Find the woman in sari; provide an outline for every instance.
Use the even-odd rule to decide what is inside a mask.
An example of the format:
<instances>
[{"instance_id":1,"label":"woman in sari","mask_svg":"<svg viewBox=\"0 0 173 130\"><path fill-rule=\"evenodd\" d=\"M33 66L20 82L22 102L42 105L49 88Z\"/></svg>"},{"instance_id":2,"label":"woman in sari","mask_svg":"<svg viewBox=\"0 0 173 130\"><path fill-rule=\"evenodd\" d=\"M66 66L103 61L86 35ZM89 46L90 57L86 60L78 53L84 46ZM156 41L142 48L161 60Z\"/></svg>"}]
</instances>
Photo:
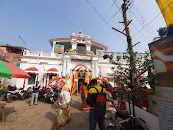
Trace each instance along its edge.
<instances>
[{"instance_id":1,"label":"woman in sari","mask_svg":"<svg viewBox=\"0 0 173 130\"><path fill-rule=\"evenodd\" d=\"M63 125L68 121L70 121L71 117L70 116L70 108L71 98L70 94L66 88L65 88L63 92L62 90L56 102L58 106L58 111L57 116L56 120L57 118L57 128L58 128Z\"/></svg>"},{"instance_id":2,"label":"woman in sari","mask_svg":"<svg viewBox=\"0 0 173 130\"><path fill-rule=\"evenodd\" d=\"M81 97L82 99L82 107L83 111L85 111L89 109L91 108L89 107L91 106L87 105L86 101L88 92L87 85L87 83L84 83L82 87Z\"/></svg>"}]
</instances>

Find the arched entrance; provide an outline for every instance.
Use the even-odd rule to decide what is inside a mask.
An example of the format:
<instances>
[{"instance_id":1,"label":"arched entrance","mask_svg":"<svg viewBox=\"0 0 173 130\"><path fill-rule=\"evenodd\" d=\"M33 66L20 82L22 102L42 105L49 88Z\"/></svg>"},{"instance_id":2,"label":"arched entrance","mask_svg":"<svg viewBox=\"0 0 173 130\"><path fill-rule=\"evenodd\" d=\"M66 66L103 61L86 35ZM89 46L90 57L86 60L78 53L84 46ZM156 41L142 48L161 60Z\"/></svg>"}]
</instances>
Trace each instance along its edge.
<instances>
[{"instance_id":1,"label":"arched entrance","mask_svg":"<svg viewBox=\"0 0 173 130\"><path fill-rule=\"evenodd\" d=\"M75 66L72 70L72 76L73 74L72 81L72 87L71 92L73 95L76 91L77 93L77 95L80 88L80 84L81 82L85 82L89 83L91 79L91 71L86 65L82 64L79 64Z\"/></svg>"}]
</instances>

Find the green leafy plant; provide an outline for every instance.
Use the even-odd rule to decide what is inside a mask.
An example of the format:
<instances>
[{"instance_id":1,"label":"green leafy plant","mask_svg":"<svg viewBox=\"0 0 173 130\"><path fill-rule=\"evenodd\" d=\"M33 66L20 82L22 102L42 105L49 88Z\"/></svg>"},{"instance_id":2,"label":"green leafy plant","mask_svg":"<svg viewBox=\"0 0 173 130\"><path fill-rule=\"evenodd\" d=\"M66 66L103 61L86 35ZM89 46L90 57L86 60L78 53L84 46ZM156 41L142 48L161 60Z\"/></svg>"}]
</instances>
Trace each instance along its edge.
<instances>
[{"instance_id":1,"label":"green leafy plant","mask_svg":"<svg viewBox=\"0 0 173 130\"><path fill-rule=\"evenodd\" d=\"M134 95L136 105L139 107L141 107L142 100L143 100L147 99L147 95L150 94L156 94L154 80L157 78L154 71L153 61L152 60L149 52L141 53L135 52L134 54L134 58L135 58L134 62L135 63L131 64L136 66L136 70L132 72L133 74L133 81L132 79L133 85L133 89L130 85L130 57L128 53L124 54L123 55L123 60L125 60L125 64L122 64L118 57L119 56L115 56L118 58L114 60L111 60L112 64L114 64L117 66L116 71L114 67L113 70L115 70L114 75L114 80L118 87L115 88L118 94L118 97L123 101L128 101L132 99L131 95ZM146 92L145 90L144 92L144 88L146 85L150 85L151 89Z\"/></svg>"}]
</instances>

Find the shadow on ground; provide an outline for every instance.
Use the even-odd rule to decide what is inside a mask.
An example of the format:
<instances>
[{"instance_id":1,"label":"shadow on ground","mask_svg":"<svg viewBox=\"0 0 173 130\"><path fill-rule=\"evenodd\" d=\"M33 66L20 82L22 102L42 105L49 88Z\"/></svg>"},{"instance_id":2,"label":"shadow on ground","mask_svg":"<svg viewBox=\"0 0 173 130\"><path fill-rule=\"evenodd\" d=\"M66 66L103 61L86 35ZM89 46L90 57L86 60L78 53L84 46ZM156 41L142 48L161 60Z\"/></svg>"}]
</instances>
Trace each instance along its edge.
<instances>
[{"instance_id":1,"label":"shadow on ground","mask_svg":"<svg viewBox=\"0 0 173 130\"><path fill-rule=\"evenodd\" d=\"M72 103L71 107L76 109L80 111L82 111L82 106L81 102L77 101L73 101L72 99Z\"/></svg>"},{"instance_id":2,"label":"shadow on ground","mask_svg":"<svg viewBox=\"0 0 173 130\"><path fill-rule=\"evenodd\" d=\"M15 107L5 107L4 110L4 117L6 121L6 117L11 114L11 113L16 112L14 108ZM2 116L0 116L0 123L2 120ZM2 110L0 110L0 115L2 115Z\"/></svg>"},{"instance_id":3,"label":"shadow on ground","mask_svg":"<svg viewBox=\"0 0 173 130\"><path fill-rule=\"evenodd\" d=\"M55 130L56 128L57 123L56 120L56 114L55 114L51 112L47 112L45 115L45 117L51 121L52 121L53 124L51 130Z\"/></svg>"},{"instance_id":4,"label":"shadow on ground","mask_svg":"<svg viewBox=\"0 0 173 130\"><path fill-rule=\"evenodd\" d=\"M31 100L27 100L26 102L29 106L31 101Z\"/></svg>"}]
</instances>

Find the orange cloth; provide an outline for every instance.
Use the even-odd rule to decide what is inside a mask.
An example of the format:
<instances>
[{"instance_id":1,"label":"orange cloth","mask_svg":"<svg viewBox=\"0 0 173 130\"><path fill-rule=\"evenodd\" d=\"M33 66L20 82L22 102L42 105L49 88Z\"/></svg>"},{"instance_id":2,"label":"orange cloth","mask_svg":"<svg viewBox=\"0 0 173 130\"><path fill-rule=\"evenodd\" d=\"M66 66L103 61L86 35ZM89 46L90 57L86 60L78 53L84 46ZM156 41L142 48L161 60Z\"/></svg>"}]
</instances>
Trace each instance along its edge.
<instances>
[{"instance_id":1,"label":"orange cloth","mask_svg":"<svg viewBox=\"0 0 173 130\"><path fill-rule=\"evenodd\" d=\"M88 94L88 90L86 86L84 84L82 87L81 98L87 95Z\"/></svg>"},{"instance_id":2,"label":"orange cloth","mask_svg":"<svg viewBox=\"0 0 173 130\"><path fill-rule=\"evenodd\" d=\"M0 82L0 88L3 86Z\"/></svg>"}]
</instances>

